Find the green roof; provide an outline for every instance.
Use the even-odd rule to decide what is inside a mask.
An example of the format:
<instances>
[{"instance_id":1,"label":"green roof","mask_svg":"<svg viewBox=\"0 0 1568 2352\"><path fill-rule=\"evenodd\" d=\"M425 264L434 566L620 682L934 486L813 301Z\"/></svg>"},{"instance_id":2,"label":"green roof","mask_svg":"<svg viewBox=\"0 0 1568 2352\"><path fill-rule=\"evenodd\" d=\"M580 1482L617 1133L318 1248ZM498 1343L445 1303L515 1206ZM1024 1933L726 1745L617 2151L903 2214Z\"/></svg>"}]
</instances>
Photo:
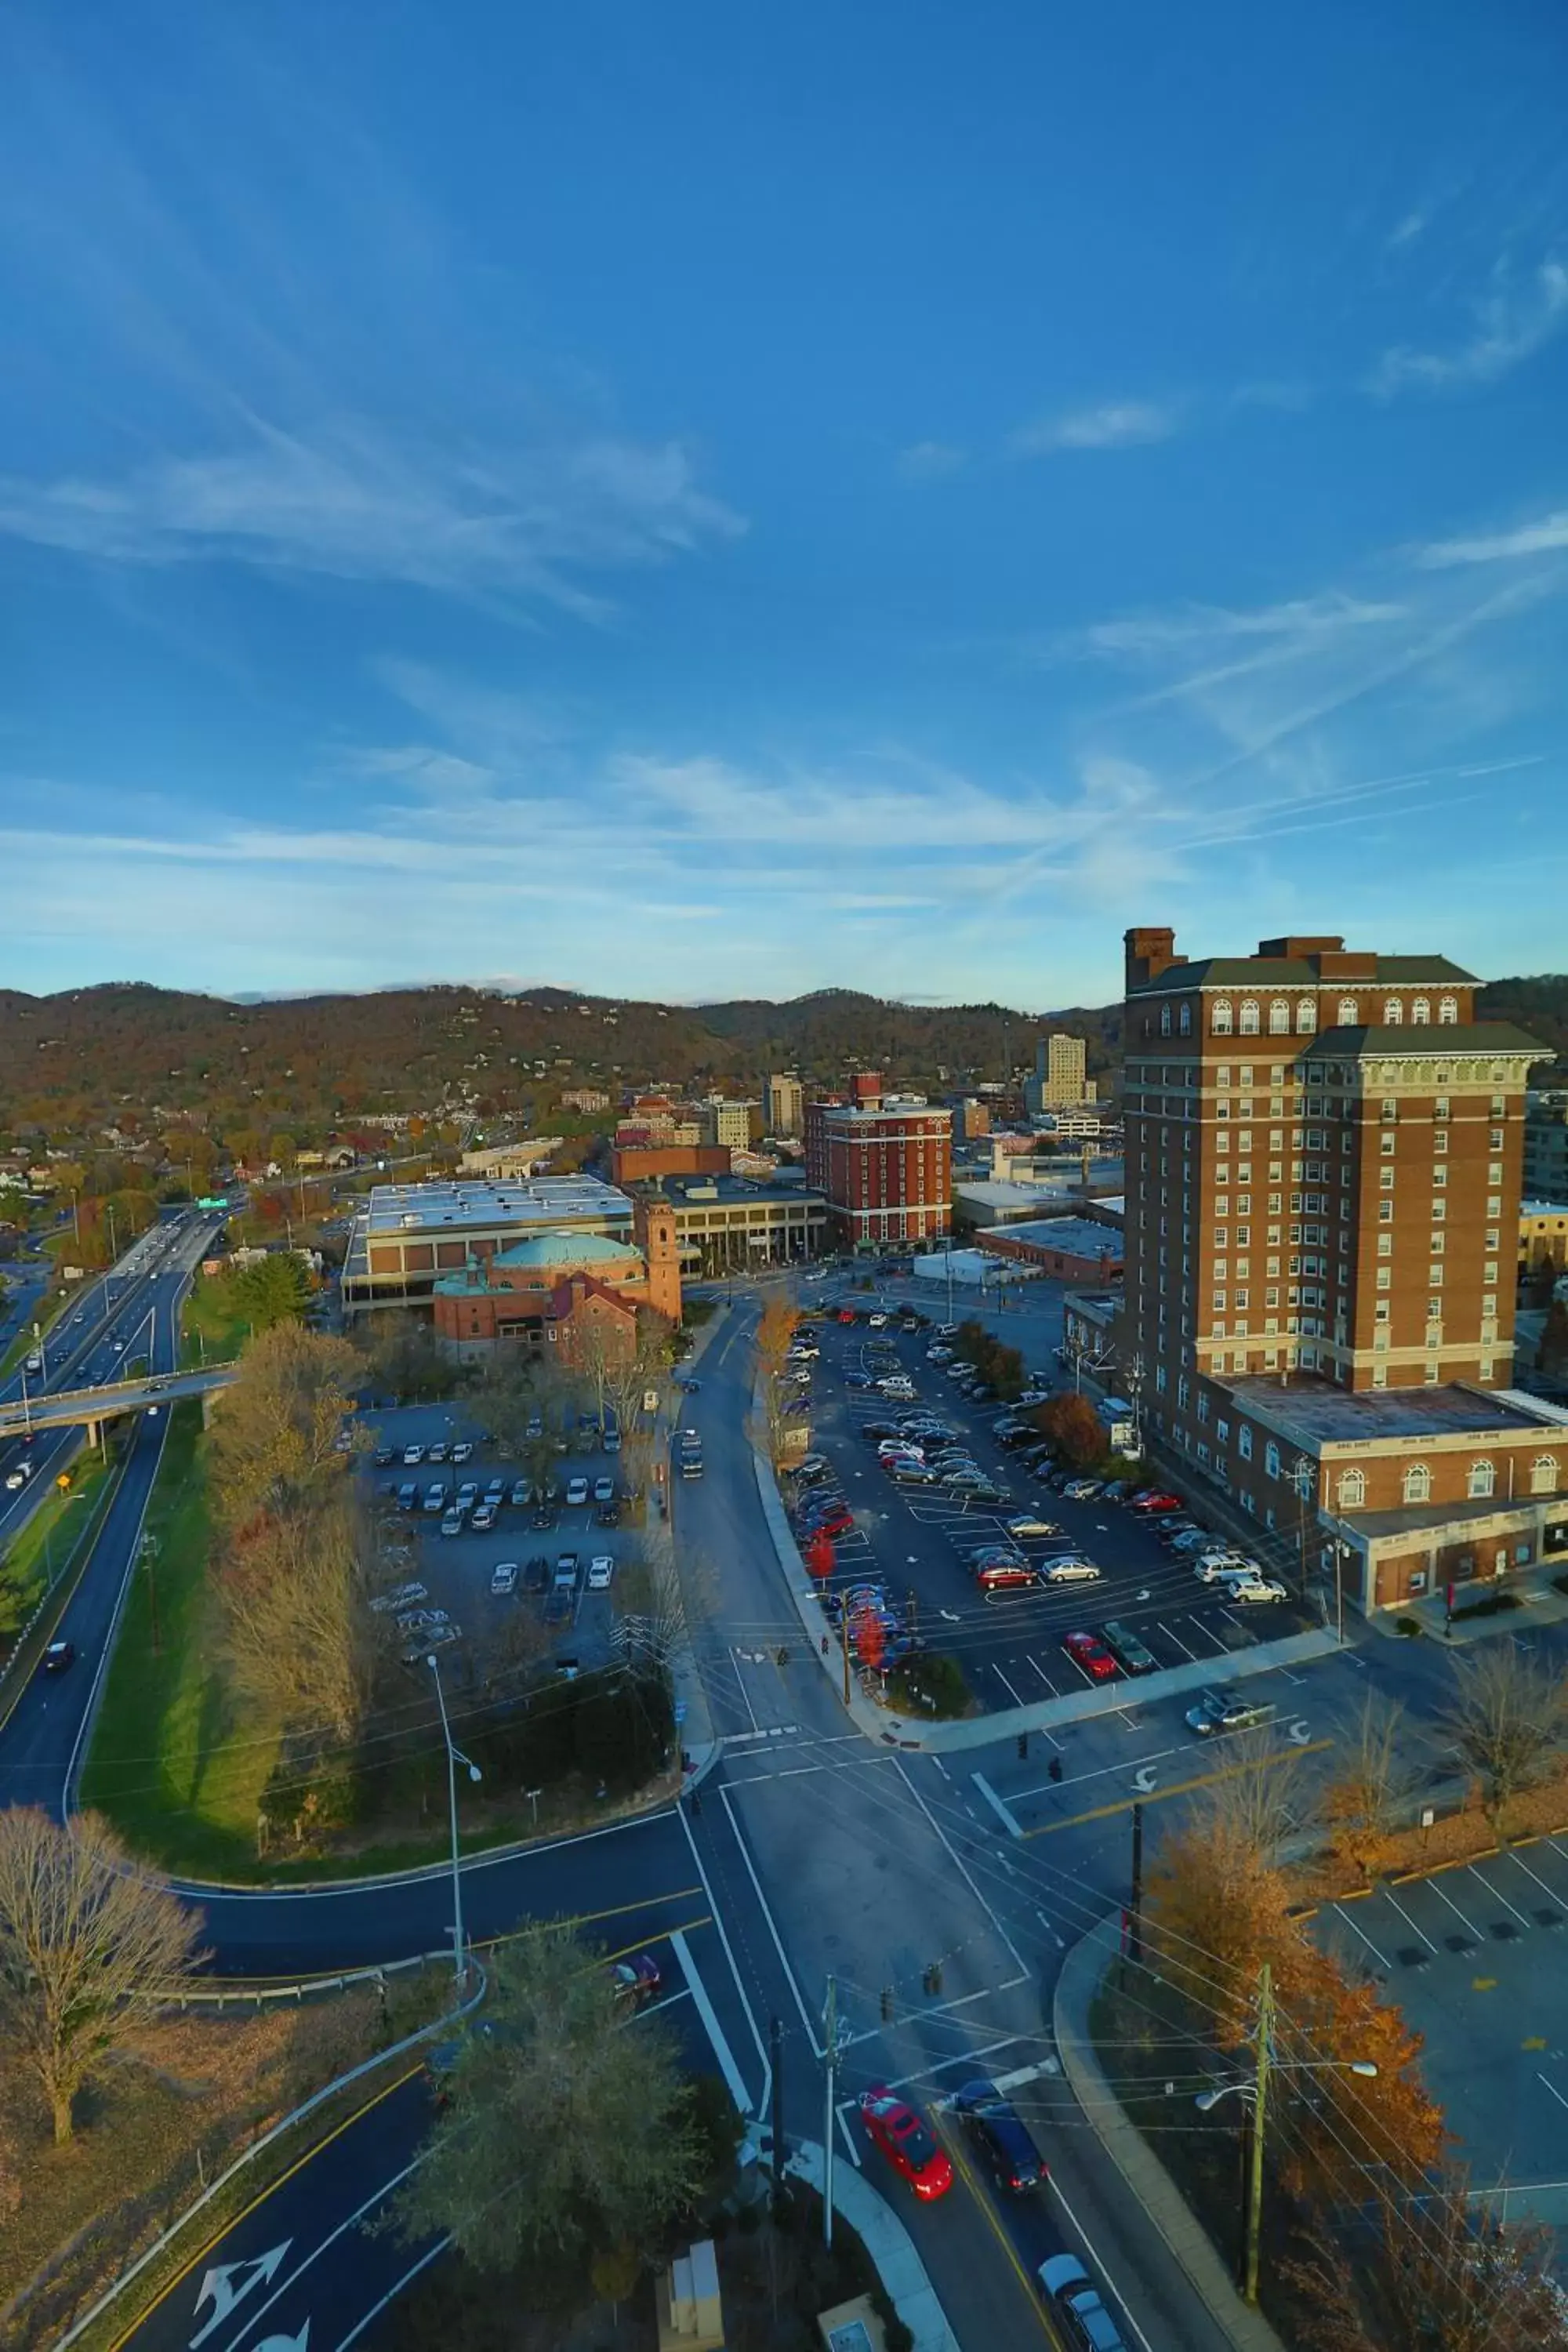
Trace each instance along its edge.
<instances>
[{"instance_id":1,"label":"green roof","mask_svg":"<svg viewBox=\"0 0 1568 2352\"><path fill-rule=\"evenodd\" d=\"M602 1235L554 1231L530 1238L496 1254L491 1263L501 1267L549 1266L574 1266L593 1264L609 1265L640 1261L640 1253L627 1244Z\"/></svg>"},{"instance_id":2,"label":"green roof","mask_svg":"<svg viewBox=\"0 0 1568 2352\"><path fill-rule=\"evenodd\" d=\"M1373 958L1374 971L1357 977L1321 974L1315 959L1206 958L1170 966L1157 977L1129 991L1129 994L1163 993L1195 986L1342 988L1347 993L1382 984L1480 985L1476 977L1443 956L1380 956Z\"/></svg>"},{"instance_id":3,"label":"green roof","mask_svg":"<svg viewBox=\"0 0 1568 2352\"><path fill-rule=\"evenodd\" d=\"M1351 1059L1361 1057L1405 1055L1423 1059L1444 1060L1495 1055L1528 1055L1536 1059L1549 1058L1553 1051L1511 1023L1497 1022L1460 1024L1335 1027L1320 1032L1300 1049L1303 1056Z\"/></svg>"}]
</instances>

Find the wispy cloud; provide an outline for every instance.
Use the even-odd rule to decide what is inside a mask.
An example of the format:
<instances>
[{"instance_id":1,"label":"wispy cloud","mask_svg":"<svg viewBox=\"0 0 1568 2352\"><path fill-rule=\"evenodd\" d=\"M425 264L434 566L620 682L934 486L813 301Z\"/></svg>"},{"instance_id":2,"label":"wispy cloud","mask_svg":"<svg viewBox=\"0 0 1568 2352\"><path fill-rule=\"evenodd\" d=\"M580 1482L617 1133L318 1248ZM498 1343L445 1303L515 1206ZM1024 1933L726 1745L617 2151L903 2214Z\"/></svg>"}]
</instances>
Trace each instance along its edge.
<instances>
[{"instance_id":1,"label":"wispy cloud","mask_svg":"<svg viewBox=\"0 0 1568 2352\"><path fill-rule=\"evenodd\" d=\"M1342 633L1400 620L1406 607L1397 602L1359 599L1339 590L1248 610L1196 605L1110 619L1064 635L1053 642L1057 652L1068 656L1155 656L1251 639L1325 641Z\"/></svg>"},{"instance_id":2,"label":"wispy cloud","mask_svg":"<svg viewBox=\"0 0 1568 2352\"><path fill-rule=\"evenodd\" d=\"M1429 214L1419 206L1407 212L1384 239L1385 251L1397 251L1414 243L1421 237L1428 225Z\"/></svg>"},{"instance_id":3,"label":"wispy cloud","mask_svg":"<svg viewBox=\"0 0 1568 2352\"><path fill-rule=\"evenodd\" d=\"M1401 344L1384 353L1367 387L1379 397L1388 398L1412 388L1435 392L1495 382L1526 361L1568 324L1568 266L1554 257L1540 264L1523 281L1515 281L1507 268L1500 268L1494 289L1476 306L1477 329L1468 341L1447 352L1419 351Z\"/></svg>"},{"instance_id":4,"label":"wispy cloud","mask_svg":"<svg viewBox=\"0 0 1568 2352\"><path fill-rule=\"evenodd\" d=\"M1041 457L1071 450L1103 450L1161 442L1178 431L1180 419L1174 407L1142 400L1123 400L1037 420L1015 432L1010 445L1015 454L1025 457Z\"/></svg>"},{"instance_id":5,"label":"wispy cloud","mask_svg":"<svg viewBox=\"0 0 1568 2352\"><path fill-rule=\"evenodd\" d=\"M967 462L967 453L961 447L935 439L921 440L900 451L898 459L899 469L909 480L928 481L942 478L963 469Z\"/></svg>"},{"instance_id":6,"label":"wispy cloud","mask_svg":"<svg viewBox=\"0 0 1568 2352\"><path fill-rule=\"evenodd\" d=\"M1419 550L1416 560L1424 568L1437 569L1518 559L1568 550L1568 509L1563 509L1503 532L1432 543Z\"/></svg>"},{"instance_id":7,"label":"wispy cloud","mask_svg":"<svg viewBox=\"0 0 1568 2352\"><path fill-rule=\"evenodd\" d=\"M677 442L646 445L600 436L553 448L451 453L402 439L362 419L341 419L308 437L254 420L242 446L217 455L162 457L117 480L68 478L42 483L0 477L0 532L107 562L154 566L213 560L353 580L402 583L451 594L531 596L589 615L603 605L575 577L647 564L744 530L741 517L697 487L689 454Z\"/></svg>"}]
</instances>

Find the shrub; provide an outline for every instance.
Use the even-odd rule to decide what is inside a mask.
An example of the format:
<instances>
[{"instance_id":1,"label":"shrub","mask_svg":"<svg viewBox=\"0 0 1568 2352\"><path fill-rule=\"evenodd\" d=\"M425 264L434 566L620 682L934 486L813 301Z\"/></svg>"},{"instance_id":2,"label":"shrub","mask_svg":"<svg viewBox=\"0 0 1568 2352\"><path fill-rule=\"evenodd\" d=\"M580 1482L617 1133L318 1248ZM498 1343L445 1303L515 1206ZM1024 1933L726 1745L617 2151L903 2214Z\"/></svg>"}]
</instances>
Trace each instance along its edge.
<instances>
[{"instance_id":1,"label":"shrub","mask_svg":"<svg viewBox=\"0 0 1568 2352\"><path fill-rule=\"evenodd\" d=\"M1486 1618L1517 1609L1521 1605L1520 1596L1512 1591L1502 1591L1488 1595L1479 1601L1451 1612L1454 1622Z\"/></svg>"},{"instance_id":2,"label":"shrub","mask_svg":"<svg viewBox=\"0 0 1568 2352\"><path fill-rule=\"evenodd\" d=\"M1408 1638L1415 1638L1420 1636L1423 1630L1419 1622L1414 1617L1406 1614L1399 1616L1395 1621L1396 1630L1400 1635Z\"/></svg>"},{"instance_id":3,"label":"shrub","mask_svg":"<svg viewBox=\"0 0 1568 2352\"><path fill-rule=\"evenodd\" d=\"M945 1653L902 1660L888 1675L889 1697L897 1707L915 1717L951 1717L967 1714L971 1699L959 1661Z\"/></svg>"}]
</instances>

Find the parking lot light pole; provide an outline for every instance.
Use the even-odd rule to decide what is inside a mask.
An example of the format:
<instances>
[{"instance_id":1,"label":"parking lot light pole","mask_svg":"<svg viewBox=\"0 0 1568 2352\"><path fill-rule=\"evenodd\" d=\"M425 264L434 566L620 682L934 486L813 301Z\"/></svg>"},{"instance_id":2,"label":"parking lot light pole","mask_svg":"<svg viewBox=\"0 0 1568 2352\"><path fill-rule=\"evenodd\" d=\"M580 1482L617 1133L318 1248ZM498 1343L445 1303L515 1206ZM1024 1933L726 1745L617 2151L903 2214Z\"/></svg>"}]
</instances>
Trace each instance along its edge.
<instances>
[{"instance_id":1,"label":"parking lot light pole","mask_svg":"<svg viewBox=\"0 0 1568 2352\"><path fill-rule=\"evenodd\" d=\"M467 1971L462 1915L458 1818L456 1801L456 1767L459 1761L467 1767L471 1782L478 1783L482 1780L481 1769L452 1741L437 1658L433 1652L426 1658L434 1678L443 1733L447 1754L454 1912L454 1955L456 1981L460 1989L465 1983Z\"/></svg>"}]
</instances>

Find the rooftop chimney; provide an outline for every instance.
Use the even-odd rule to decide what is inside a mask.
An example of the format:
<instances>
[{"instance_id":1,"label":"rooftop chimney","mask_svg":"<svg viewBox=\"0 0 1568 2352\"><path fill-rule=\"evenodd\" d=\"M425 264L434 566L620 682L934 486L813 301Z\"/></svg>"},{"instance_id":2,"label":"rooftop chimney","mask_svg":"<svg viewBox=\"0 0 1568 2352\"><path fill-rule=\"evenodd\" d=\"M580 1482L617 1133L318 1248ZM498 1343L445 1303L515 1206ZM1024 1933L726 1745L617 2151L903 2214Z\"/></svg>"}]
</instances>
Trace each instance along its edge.
<instances>
[{"instance_id":1,"label":"rooftop chimney","mask_svg":"<svg viewBox=\"0 0 1568 2352\"><path fill-rule=\"evenodd\" d=\"M1174 931L1169 929L1142 927L1128 929L1124 934L1126 983L1127 992L1155 979L1173 965L1185 964L1187 958L1174 953Z\"/></svg>"}]
</instances>

